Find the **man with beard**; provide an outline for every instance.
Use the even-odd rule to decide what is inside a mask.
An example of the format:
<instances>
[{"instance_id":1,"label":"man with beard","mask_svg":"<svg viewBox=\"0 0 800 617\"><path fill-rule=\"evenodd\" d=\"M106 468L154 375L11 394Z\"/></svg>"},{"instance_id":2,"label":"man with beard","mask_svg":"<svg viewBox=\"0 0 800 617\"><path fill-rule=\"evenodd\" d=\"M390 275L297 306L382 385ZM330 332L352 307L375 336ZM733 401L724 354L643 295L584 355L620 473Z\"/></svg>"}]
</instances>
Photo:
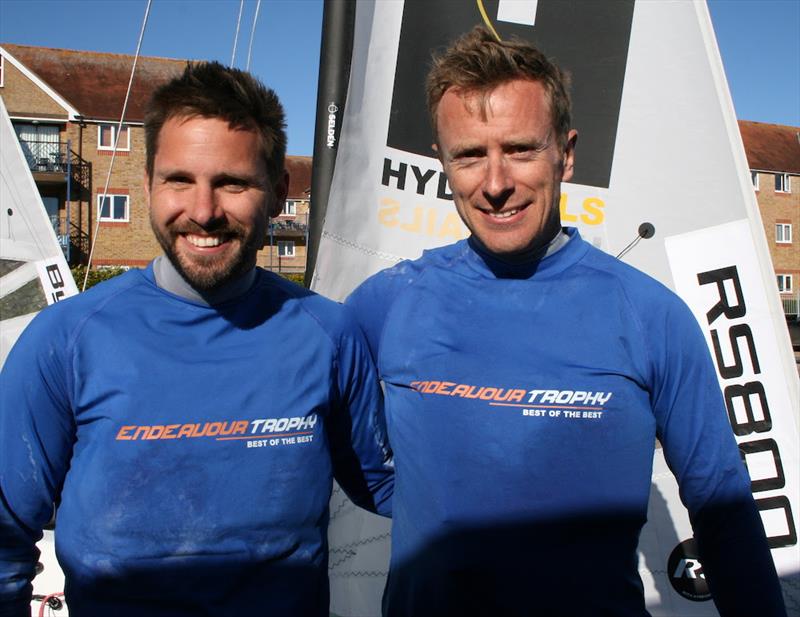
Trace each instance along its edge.
<instances>
[{"instance_id":1,"label":"man with beard","mask_svg":"<svg viewBox=\"0 0 800 617\"><path fill-rule=\"evenodd\" d=\"M56 550L66 577L66 600L73 615L328 615L326 526L333 476L364 507L388 514L392 481L383 439L380 390L363 338L346 309L255 267L257 250L263 245L269 216L279 213L286 195L284 114L276 95L246 73L213 63L189 66L183 75L156 91L145 116L147 156L145 180L152 227L164 251L145 271L132 271L43 311L19 339L2 372L0 421L0 615L28 615L37 554L35 544L55 510Z\"/></svg>"},{"instance_id":2,"label":"man with beard","mask_svg":"<svg viewBox=\"0 0 800 617\"><path fill-rule=\"evenodd\" d=\"M364 329L385 388L387 424L396 468L391 566L383 602L385 615L415 617L455 615L647 616L637 559L638 535L647 515L654 445L659 438L691 517L707 582L722 615L784 615L781 594L763 529L733 435L706 344L689 309L663 285L584 242L576 230L560 228L560 184L572 178L577 134L570 125L570 103L563 74L538 50L522 41L501 42L481 28L465 35L433 63L428 79L428 106L433 122L435 145L460 215L472 235L468 240L427 252L418 260L404 262L369 279L348 299Z\"/></svg>"}]
</instances>

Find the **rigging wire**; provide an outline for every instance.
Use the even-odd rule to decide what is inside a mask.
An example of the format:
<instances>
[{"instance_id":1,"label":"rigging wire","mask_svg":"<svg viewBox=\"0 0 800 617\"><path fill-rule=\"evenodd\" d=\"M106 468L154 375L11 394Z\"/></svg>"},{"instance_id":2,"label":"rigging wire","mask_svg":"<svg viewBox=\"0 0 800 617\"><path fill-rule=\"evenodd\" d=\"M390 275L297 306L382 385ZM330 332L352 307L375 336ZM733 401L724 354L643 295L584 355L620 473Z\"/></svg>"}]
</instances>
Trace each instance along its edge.
<instances>
[{"instance_id":1,"label":"rigging wire","mask_svg":"<svg viewBox=\"0 0 800 617\"><path fill-rule=\"evenodd\" d=\"M254 39L254 35L259 12L261 4L261 0L258 0L257 2L254 16L250 35L250 39L248 47L247 61L245 70L249 71L250 67L252 47Z\"/></svg>"},{"instance_id":2,"label":"rigging wire","mask_svg":"<svg viewBox=\"0 0 800 617\"><path fill-rule=\"evenodd\" d=\"M148 0L138 41L134 58L133 64L120 118L117 126L113 148L108 171L106 178L101 200L98 204L95 231L92 240L85 275L81 291L85 291L100 227L100 218L102 211L102 206L106 199L109 199L109 208L113 205L107 193L117 151L121 130L124 120L131 91L137 63L140 53L143 38L151 6L152 0ZM130 140L130 133L127 138Z\"/></svg>"},{"instance_id":3,"label":"rigging wire","mask_svg":"<svg viewBox=\"0 0 800 617\"><path fill-rule=\"evenodd\" d=\"M618 254L616 256L617 259L621 259L623 257L628 253L634 248L635 248L642 239L642 235L637 235L637 237L630 243Z\"/></svg>"},{"instance_id":4,"label":"rigging wire","mask_svg":"<svg viewBox=\"0 0 800 617\"><path fill-rule=\"evenodd\" d=\"M234 40L233 47L230 64L229 66L232 67L234 66L235 58L237 47L240 28L241 20L243 12L244 4L244 0L240 0L240 4Z\"/></svg>"}]
</instances>

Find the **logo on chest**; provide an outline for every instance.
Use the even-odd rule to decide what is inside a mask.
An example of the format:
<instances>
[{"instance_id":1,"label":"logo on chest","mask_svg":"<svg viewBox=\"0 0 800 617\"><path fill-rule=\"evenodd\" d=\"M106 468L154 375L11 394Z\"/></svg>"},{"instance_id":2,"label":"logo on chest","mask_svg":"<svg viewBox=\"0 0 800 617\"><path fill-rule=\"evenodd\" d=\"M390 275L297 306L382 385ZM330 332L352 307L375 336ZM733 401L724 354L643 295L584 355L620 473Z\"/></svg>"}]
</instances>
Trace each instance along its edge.
<instances>
[{"instance_id":1,"label":"logo on chest","mask_svg":"<svg viewBox=\"0 0 800 617\"><path fill-rule=\"evenodd\" d=\"M607 403L612 399L614 393L607 391L572 390L545 389L518 387L506 388L432 380L410 382L410 388L422 394L427 395L453 397L485 401L488 406L517 408L521 410L521 415L527 417L541 417L595 420L600 420L605 412Z\"/></svg>"}]
</instances>

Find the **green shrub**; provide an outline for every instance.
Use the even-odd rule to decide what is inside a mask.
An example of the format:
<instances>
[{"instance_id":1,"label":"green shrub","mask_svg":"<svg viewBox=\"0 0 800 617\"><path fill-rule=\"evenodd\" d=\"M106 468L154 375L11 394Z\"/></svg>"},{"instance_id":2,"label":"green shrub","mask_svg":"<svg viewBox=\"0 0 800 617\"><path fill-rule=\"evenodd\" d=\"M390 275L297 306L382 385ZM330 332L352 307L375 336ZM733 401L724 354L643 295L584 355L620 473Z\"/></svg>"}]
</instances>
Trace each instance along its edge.
<instances>
[{"instance_id":1,"label":"green shrub","mask_svg":"<svg viewBox=\"0 0 800 617\"><path fill-rule=\"evenodd\" d=\"M304 284L305 273L289 273L279 272L278 274L287 279L302 286L306 285Z\"/></svg>"},{"instance_id":2,"label":"green shrub","mask_svg":"<svg viewBox=\"0 0 800 617\"><path fill-rule=\"evenodd\" d=\"M86 285L86 290L101 282L107 280L124 273L126 269L122 267L102 267L104 268L90 269ZM79 265L71 268L71 272L79 291L82 289L84 279L86 275L86 266Z\"/></svg>"}]
</instances>

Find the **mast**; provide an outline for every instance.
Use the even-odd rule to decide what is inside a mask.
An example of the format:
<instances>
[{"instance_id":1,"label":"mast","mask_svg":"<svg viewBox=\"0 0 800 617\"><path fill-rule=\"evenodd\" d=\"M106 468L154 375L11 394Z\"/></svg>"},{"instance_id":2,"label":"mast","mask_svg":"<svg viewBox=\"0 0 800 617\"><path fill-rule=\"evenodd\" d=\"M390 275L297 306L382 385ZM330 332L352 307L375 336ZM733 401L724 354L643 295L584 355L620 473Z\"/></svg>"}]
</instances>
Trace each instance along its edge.
<instances>
[{"instance_id":1,"label":"mast","mask_svg":"<svg viewBox=\"0 0 800 617\"><path fill-rule=\"evenodd\" d=\"M350 73L356 6L355 0L325 0L320 53L320 68L316 112L316 124L313 157L311 204L309 218L309 233L305 282L309 287L313 276L322 229L324 224L335 165Z\"/></svg>"}]
</instances>

